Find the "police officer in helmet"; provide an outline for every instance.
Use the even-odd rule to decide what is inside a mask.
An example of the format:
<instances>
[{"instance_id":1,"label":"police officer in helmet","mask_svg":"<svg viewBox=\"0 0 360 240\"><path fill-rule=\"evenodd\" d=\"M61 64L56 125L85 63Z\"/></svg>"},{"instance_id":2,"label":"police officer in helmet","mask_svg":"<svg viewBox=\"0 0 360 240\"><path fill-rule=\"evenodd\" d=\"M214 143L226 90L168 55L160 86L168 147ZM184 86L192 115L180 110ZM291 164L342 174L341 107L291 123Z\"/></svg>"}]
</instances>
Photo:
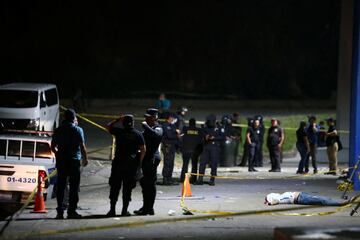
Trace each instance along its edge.
<instances>
[{"instance_id":1,"label":"police officer in helmet","mask_svg":"<svg viewBox=\"0 0 360 240\"><path fill-rule=\"evenodd\" d=\"M163 181L162 184L165 185L177 185L177 183L173 181L172 177L174 165L175 156L176 148L178 145L179 136L175 125L173 122L175 117L172 113L167 113L166 116L166 120L163 124L163 136L161 149L164 157L164 164L162 172L163 177Z\"/></svg>"},{"instance_id":2,"label":"police officer in helmet","mask_svg":"<svg viewBox=\"0 0 360 240\"><path fill-rule=\"evenodd\" d=\"M220 156L221 151L220 146L222 142L226 139L225 134L221 132L221 130L217 127L216 122L216 116L212 114L207 117L205 126L203 130L204 142L203 152L202 153L200 159L199 174L205 174L206 164L209 163L211 167L211 176L209 184L211 186L215 186L215 177L217 174L217 168ZM203 185L203 176L199 176L199 177L196 183L198 185Z\"/></svg>"},{"instance_id":3,"label":"police officer in helmet","mask_svg":"<svg viewBox=\"0 0 360 240\"><path fill-rule=\"evenodd\" d=\"M112 162L111 175L109 179L110 191L110 210L106 215L113 218L116 214L116 205L121 187L122 187L122 194L123 204L121 216L129 216L128 207L131 200L131 193L136 184L136 176L146 151L144 139L142 133L134 129L134 121L133 116L128 114L122 116L118 119L111 122L107 125L108 132L116 137L116 148L115 157ZM122 123L122 127L114 127L118 123Z\"/></svg>"}]
</instances>

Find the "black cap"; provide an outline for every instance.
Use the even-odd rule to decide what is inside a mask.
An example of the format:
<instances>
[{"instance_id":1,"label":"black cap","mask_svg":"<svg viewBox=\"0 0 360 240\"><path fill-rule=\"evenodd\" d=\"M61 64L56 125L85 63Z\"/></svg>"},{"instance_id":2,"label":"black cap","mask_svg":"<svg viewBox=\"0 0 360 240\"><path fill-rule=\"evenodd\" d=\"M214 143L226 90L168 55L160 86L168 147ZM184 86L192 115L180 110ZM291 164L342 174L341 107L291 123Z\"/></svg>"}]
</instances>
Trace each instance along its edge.
<instances>
[{"instance_id":1,"label":"black cap","mask_svg":"<svg viewBox=\"0 0 360 240\"><path fill-rule=\"evenodd\" d=\"M312 115L308 116L308 119L309 121L312 120L316 121L316 116Z\"/></svg>"},{"instance_id":2,"label":"black cap","mask_svg":"<svg viewBox=\"0 0 360 240\"><path fill-rule=\"evenodd\" d=\"M152 108L148 108L150 109L147 109L145 114L144 115L145 117L149 117L151 116L157 118L158 118L158 109Z\"/></svg>"},{"instance_id":3,"label":"black cap","mask_svg":"<svg viewBox=\"0 0 360 240\"><path fill-rule=\"evenodd\" d=\"M68 121L73 122L75 120L76 114L75 110L74 110L70 108L66 110L65 109L64 116L65 120Z\"/></svg>"},{"instance_id":4,"label":"black cap","mask_svg":"<svg viewBox=\"0 0 360 240\"><path fill-rule=\"evenodd\" d=\"M134 119L133 115L129 114L125 114L127 115L124 115L122 122L124 127L127 128L132 128L134 125Z\"/></svg>"},{"instance_id":5,"label":"black cap","mask_svg":"<svg viewBox=\"0 0 360 240\"><path fill-rule=\"evenodd\" d=\"M331 118L326 119L327 122L335 122L335 119L334 119L330 117Z\"/></svg>"}]
</instances>

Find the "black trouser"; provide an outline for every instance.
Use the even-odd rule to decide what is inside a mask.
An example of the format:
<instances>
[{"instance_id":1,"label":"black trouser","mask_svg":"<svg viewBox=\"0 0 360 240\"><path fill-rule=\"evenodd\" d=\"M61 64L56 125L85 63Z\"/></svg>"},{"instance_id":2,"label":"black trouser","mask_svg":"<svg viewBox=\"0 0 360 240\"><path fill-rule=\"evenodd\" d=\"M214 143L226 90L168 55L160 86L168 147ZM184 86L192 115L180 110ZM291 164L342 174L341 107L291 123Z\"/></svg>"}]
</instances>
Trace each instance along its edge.
<instances>
[{"instance_id":1,"label":"black trouser","mask_svg":"<svg viewBox=\"0 0 360 240\"><path fill-rule=\"evenodd\" d=\"M143 200L143 207L142 207L144 211L148 211L153 210L153 208L156 196L156 190L157 170L157 166L159 162L159 160L155 160L155 158L151 158L153 159L144 159L142 165L143 176L141 180L140 179L140 184L142 188Z\"/></svg>"},{"instance_id":2,"label":"black trouser","mask_svg":"<svg viewBox=\"0 0 360 240\"><path fill-rule=\"evenodd\" d=\"M248 143L245 142L243 145L243 154L241 163L238 165L242 166L246 166L247 162L248 162L249 154L249 150Z\"/></svg>"},{"instance_id":3,"label":"black trouser","mask_svg":"<svg viewBox=\"0 0 360 240\"><path fill-rule=\"evenodd\" d=\"M239 152L240 140L234 140L235 145L234 148L234 166L238 165L237 164L237 161Z\"/></svg>"},{"instance_id":4,"label":"black trouser","mask_svg":"<svg viewBox=\"0 0 360 240\"><path fill-rule=\"evenodd\" d=\"M191 173L195 173L196 175L198 168L198 161L199 153L196 151L192 151L194 152L183 152L182 154L183 162L181 174L180 178L181 182L183 182L185 178L185 173L189 172L188 171L188 167L190 159L191 159L192 168ZM196 181L196 176L191 175L191 182Z\"/></svg>"},{"instance_id":5,"label":"black trouser","mask_svg":"<svg viewBox=\"0 0 360 240\"><path fill-rule=\"evenodd\" d=\"M254 166L258 167L262 167L263 165L263 142L261 141L260 143L259 141L258 148L256 148L254 164Z\"/></svg>"},{"instance_id":6,"label":"black trouser","mask_svg":"<svg viewBox=\"0 0 360 240\"><path fill-rule=\"evenodd\" d=\"M248 165L249 170L255 169L254 168L254 167L256 159L256 155L258 154L260 146L260 143L251 143L253 144L248 144L248 150L249 158L248 156L249 166Z\"/></svg>"},{"instance_id":7,"label":"black trouser","mask_svg":"<svg viewBox=\"0 0 360 240\"><path fill-rule=\"evenodd\" d=\"M162 175L164 179L169 181L172 179L172 175L174 166L175 154L176 150L176 146L175 144L171 144L163 143L162 146L162 150L164 157L164 164L162 172Z\"/></svg>"},{"instance_id":8,"label":"black trouser","mask_svg":"<svg viewBox=\"0 0 360 240\"><path fill-rule=\"evenodd\" d=\"M57 212L61 214L63 213L63 207L64 193L67 183L67 179L69 179L69 186L70 184L69 193L69 204L67 212L69 213L73 213L76 211L79 198L78 192L80 183L80 160L70 160L68 165L63 165L57 164L57 190L56 194L57 198ZM66 162L59 160L58 158L58 162Z\"/></svg>"},{"instance_id":9,"label":"black trouser","mask_svg":"<svg viewBox=\"0 0 360 240\"><path fill-rule=\"evenodd\" d=\"M218 163L220 156L220 148L217 144L213 144L209 143L210 144L205 145L200 159L199 174L204 174L205 172L207 162L208 163L210 163L211 171L211 176L216 176L217 174L217 169ZM199 179L202 179L202 177L199 177Z\"/></svg>"},{"instance_id":10,"label":"black trouser","mask_svg":"<svg viewBox=\"0 0 360 240\"><path fill-rule=\"evenodd\" d=\"M120 167L115 167L113 166L111 171L111 175L109 181L110 189L110 193L109 197L112 208L113 206L114 208L118 200L119 193L122 186L122 189L123 211L127 211L128 206L131 200L131 196L132 190L135 186L136 184L135 177L135 173L133 170L127 169L129 171L124 171L124 167L122 170Z\"/></svg>"},{"instance_id":11,"label":"black trouser","mask_svg":"<svg viewBox=\"0 0 360 240\"><path fill-rule=\"evenodd\" d=\"M280 165L281 157L281 149L277 146L269 146L269 152L271 164L271 169L274 170L279 170L281 169Z\"/></svg>"}]
</instances>

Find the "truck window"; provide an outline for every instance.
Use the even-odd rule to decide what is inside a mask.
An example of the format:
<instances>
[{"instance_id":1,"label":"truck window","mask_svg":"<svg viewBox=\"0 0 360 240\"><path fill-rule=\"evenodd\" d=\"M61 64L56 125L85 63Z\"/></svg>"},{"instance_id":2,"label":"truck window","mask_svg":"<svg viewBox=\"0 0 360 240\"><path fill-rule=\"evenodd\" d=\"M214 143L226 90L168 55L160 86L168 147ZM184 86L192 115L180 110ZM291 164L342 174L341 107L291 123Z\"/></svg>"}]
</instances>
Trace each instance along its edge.
<instances>
[{"instance_id":1,"label":"truck window","mask_svg":"<svg viewBox=\"0 0 360 240\"><path fill-rule=\"evenodd\" d=\"M9 140L8 151L8 156L20 156L20 141L13 140Z\"/></svg>"},{"instance_id":2,"label":"truck window","mask_svg":"<svg viewBox=\"0 0 360 240\"><path fill-rule=\"evenodd\" d=\"M29 157L33 158L34 156L34 149L35 145L34 142L28 141L23 141L22 152L21 156L24 157Z\"/></svg>"},{"instance_id":3,"label":"truck window","mask_svg":"<svg viewBox=\"0 0 360 240\"><path fill-rule=\"evenodd\" d=\"M47 106L52 106L58 104L58 97L57 92L55 88L48 90L45 91L45 95L46 101Z\"/></svg>"},{"instance_id":4,"label":"truck window","mask_svg":"<svg viewBox=\"0 0 360 240\"><path fill-rule=\"evenodd\" d=\"M29 108L36 107L38 103L38 94L36 91L32 91L12 90L7 90L3 89L5 90L0 90L0 107L11 108Z\"/></svg>"},{"instance_id":5,"label":"truck window","mask_svg":"<svg viewBox=\"0 0 360 240\"><path fill-rule=\"evenodd\" d=\"M51 158L53 157L49 144L41 142L37 142L36 145L36 158Z\"/></svg>"},{"instance_id":6,"label":"truck window","mask_svg":"<svg viewBox=\"0 0 360 240\"><path fill-rule=\"evenodd\" d=\"M6 140L0 140L0 154L1 156L5 156L6 154Z\"/></svg>"}]
</instances>

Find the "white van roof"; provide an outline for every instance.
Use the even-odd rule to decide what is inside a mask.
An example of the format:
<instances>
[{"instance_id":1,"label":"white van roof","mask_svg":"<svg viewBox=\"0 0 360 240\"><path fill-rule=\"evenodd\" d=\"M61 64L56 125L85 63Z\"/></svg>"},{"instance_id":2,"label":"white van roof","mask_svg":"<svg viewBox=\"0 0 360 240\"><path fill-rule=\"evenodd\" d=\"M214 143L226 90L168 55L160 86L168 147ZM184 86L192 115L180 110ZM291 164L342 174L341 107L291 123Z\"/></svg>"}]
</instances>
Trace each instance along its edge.
<instances>
[{"instance_id":1,"label":"white van roof","mask_svg":"<svg viewBox=\"0 0 360 240\"><path fill-rule=\"evenodd\" d=\"M56 85L54 84L42 83L22 83L18 82L20 83L12 83L1 85L0 84L0 89L19 90L32 91L30 90L35 91L46 90L52 88L56 88Z\"/></svg>"},{"instance_id":2,"label":"white van roof","mask_svg":"<svg viewBox=\"0 0 360 240\"><path fill-rule=\"evenodd\" d=\"M32 141L42 141L51 142L51 137L40 136L36 135L26 135L12 134L0 133L0 139L11 140L18 140L27 141L25 140Z\"/></svg>"}]
</instances>

